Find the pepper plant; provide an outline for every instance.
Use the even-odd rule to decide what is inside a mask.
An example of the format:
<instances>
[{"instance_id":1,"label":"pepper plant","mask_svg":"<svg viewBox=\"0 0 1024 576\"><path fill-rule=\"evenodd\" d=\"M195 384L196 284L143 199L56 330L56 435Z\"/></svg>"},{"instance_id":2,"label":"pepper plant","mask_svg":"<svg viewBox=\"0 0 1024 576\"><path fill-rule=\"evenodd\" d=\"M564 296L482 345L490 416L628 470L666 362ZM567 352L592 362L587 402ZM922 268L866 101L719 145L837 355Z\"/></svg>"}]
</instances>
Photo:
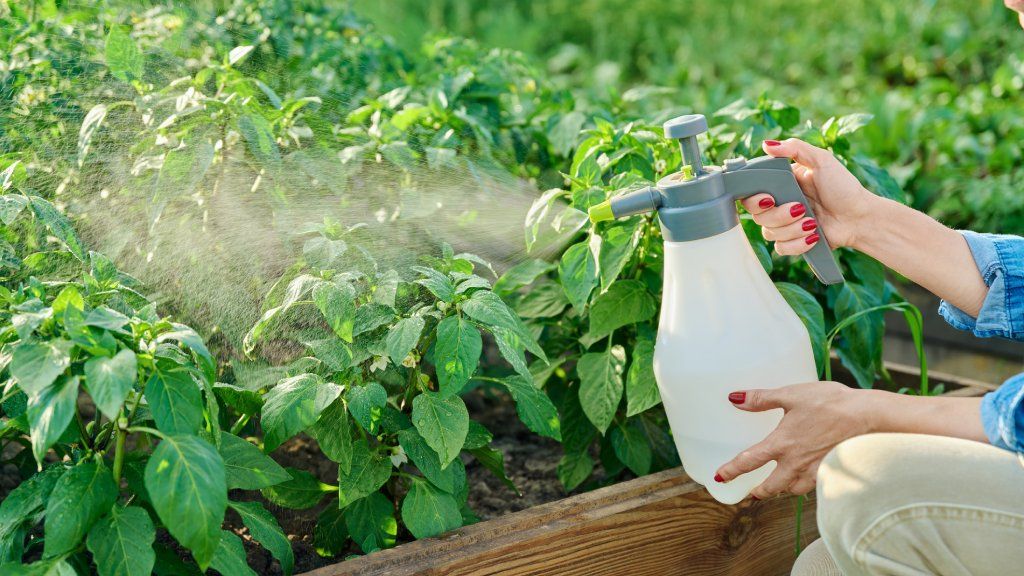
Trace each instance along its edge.
<instances>
[{"instance_id":1,"label":"pepper plant","mask_svg":"<svg viewBox=\"0 0 1024 576\"><path fill-rule=\"evenodd\" d=\"M7 574L123 573L140 574L152 571L157 558L164 566L186 568L176 551L155 540L164 531L189 552L200 569L212 567L224 574L249 574L240 537L221 528L228 506L237 511L255 539L275 554L286 574L292 572L292 549L274 519L259 503L229 500L228 491L267 488L291 477L251 442L222 430L215 362L200 336L189 327L158 315L154 305L132 288L138 283L97 252L86 252L71 224L49 201L17 188L19 166L12 162L0 176L6 194L0 196L0 246L4 253L0 290L0 451L25 478L0 504L0 572Z\"/></svg>"},{"instance_id":2,"label":"pepper plant","mask_svg":"<svg viewBox=\"0 0 1024 576\"><path fill-rule=\"evenodd\" d=\"M517 315L491 289L489 264L469 253L457 254L445 243L440 257L429 257L403 271L384 268L362 244L377 231L360 226L346 228L329 219L309 232L303 244L303 258L267 295L264 314L246 336L246 352L282 359L286 375L264 395L260 423L267 453L304 431L316 440L325 456L337 464L337 484L325 483L307 471L288 469L293 479L263 490L268 500L286 508L311 508L328 496L330 503L320 516L315 529L317 549L328 556L344 551L350 538L364 553L395 545L401 524L415 539L436 535L476 520L467 502L468 490L464 458L473 458L516 490L505 474L502 454L490 445L491 433L470 415L460 395L473 379L499 386L509 393L523 422L534 432L557 440L561 438L557 410L545 394L534 386L525 357L527 351L544 363L545 353ZM484 334L488 334L514 371L511 375L490 376L478 368L484 348Z\"/></svg>"}]
</instances>

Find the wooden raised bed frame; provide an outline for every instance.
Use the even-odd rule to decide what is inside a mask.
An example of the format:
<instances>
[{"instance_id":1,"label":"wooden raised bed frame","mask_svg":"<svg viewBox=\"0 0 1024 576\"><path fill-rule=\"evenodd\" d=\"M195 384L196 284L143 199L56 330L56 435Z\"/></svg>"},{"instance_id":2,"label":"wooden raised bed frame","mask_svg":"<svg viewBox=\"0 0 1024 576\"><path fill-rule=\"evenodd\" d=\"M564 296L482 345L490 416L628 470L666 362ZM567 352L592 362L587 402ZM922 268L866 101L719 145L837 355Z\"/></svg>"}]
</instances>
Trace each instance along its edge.
<instances>
[{"instance_id":1,"label":"wooden raised bed frame","mask_svg":"<svg viewBox=\"0 0 1024 576\"><path fill-rule=\"evenodd\" d=\"M609 576L722 575L755 576L788 575L796 554L795 498L777 498L757 502L749 500L728 507L715 501L679 467L454 530L439 537L420 540L309 572L305 576L512 575L547 575ZM953 396L978 396L996 387L987 383L939 373L929 373L933 385L946 384L946 394ZM813 494L805 502L802 513L801 545L806 545L818 537ZM916 387L920 374L912 367L887 362L886 366L898 386Z\"/></svg>"}]
</instances>

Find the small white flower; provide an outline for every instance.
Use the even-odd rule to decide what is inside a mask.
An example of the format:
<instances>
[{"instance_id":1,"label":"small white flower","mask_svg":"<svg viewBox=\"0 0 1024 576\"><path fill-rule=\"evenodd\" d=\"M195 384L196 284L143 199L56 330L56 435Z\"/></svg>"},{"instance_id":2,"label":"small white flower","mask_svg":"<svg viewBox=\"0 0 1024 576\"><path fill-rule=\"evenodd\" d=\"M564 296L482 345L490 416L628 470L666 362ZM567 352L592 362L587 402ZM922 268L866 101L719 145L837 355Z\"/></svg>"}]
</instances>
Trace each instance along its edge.
<instances>
[{"instance_id":1,"label":"small white flower","mask_svg":"<svg viewBox=\"0 0 1024 576\"><path fill-rule=\"evenodd\" d=\"M395 468L399 468L403 464L407 463L409 461L407 456L402 447L398 446L393 454L389 456L392 463Z\"/></svg>"},{"instance_id":2,"label":"small white flower","mask_svg":"<svg viewBox=\"0 0 1024 576\"><path fill-rule=\"evenodd\" d=\"M370 367L371 372L382 371L386 369L388 362L387 357L383 356L375 356L373 362Z\"/></svg>"}]
</instances>

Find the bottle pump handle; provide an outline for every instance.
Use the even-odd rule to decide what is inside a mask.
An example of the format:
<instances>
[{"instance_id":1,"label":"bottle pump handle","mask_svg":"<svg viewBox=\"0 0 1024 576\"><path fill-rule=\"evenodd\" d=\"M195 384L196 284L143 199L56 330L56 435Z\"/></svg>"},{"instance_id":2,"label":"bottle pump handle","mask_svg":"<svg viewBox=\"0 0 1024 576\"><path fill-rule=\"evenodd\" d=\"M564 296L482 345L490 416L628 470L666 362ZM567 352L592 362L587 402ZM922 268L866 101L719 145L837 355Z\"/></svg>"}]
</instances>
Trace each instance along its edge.
<instances>
[{"instance_id":1,"label":"bottle pump handle","mask_svg":"<svg viewBox=\"0 0 1024 576\"><path fill-rule=\"evenodd\" d=\"M773 197L776 205L794 202L802 204L805 208L807 217L816 218L811 205L792 173L792 166L787 158L760 157L747 163L744 169L731 174L726 170L728 185L737 200L759 193L766 193ZM835 284L844 282L844 277L823 230L818 227L819 241L803 257L819 281L827 285ZM765 177L769 175L774 176L770 179L773 185L768 185ZM745 185L737 180L745 180L751 184Z\"/></svg>"}]
</instances>

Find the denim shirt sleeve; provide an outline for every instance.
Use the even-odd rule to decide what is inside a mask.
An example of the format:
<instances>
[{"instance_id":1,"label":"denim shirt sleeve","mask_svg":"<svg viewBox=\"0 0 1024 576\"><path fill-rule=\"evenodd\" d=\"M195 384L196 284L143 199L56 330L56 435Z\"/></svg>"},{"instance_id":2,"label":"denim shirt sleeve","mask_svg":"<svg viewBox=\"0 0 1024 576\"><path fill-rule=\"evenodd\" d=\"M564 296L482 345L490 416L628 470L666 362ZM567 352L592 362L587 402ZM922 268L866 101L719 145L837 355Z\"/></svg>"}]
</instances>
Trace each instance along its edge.
<instances>
[{"instance_id":1,"label":"denim shirt sleeve","mask_svg":"<svg viewBox=\"0 0 1024 576\"><path fill-rule=\"evenodd\" d=\"M945 301L940 302L939 312L950 325L961 330L967 330L980 337L998 336L1010 339L1024 341L1024 238L1007 235L983 234L967 231L961 232L967 241L978 268L989 290L977 318L973 317Z\"/></svg>"},{"instance_id":2,"label":"denim shirt sleeve","mask_svg":"<svg viewBox=\"0 0 1024 576\"><path fill-rule=\"evenodd\" d=\"M964 235L983 279L989 290L977 317L973 317L945 301L941 302L939 312L950 325L962 330L968 330L980 337L998 336L1016 340L1024 340L1024 238L1007 235L981 234L964 230ZM981 419L987 437L994 446L1024 453L1024 373L1009 379L998 389L985 395L981 407Z\"/></svg>"}]
</instances>

